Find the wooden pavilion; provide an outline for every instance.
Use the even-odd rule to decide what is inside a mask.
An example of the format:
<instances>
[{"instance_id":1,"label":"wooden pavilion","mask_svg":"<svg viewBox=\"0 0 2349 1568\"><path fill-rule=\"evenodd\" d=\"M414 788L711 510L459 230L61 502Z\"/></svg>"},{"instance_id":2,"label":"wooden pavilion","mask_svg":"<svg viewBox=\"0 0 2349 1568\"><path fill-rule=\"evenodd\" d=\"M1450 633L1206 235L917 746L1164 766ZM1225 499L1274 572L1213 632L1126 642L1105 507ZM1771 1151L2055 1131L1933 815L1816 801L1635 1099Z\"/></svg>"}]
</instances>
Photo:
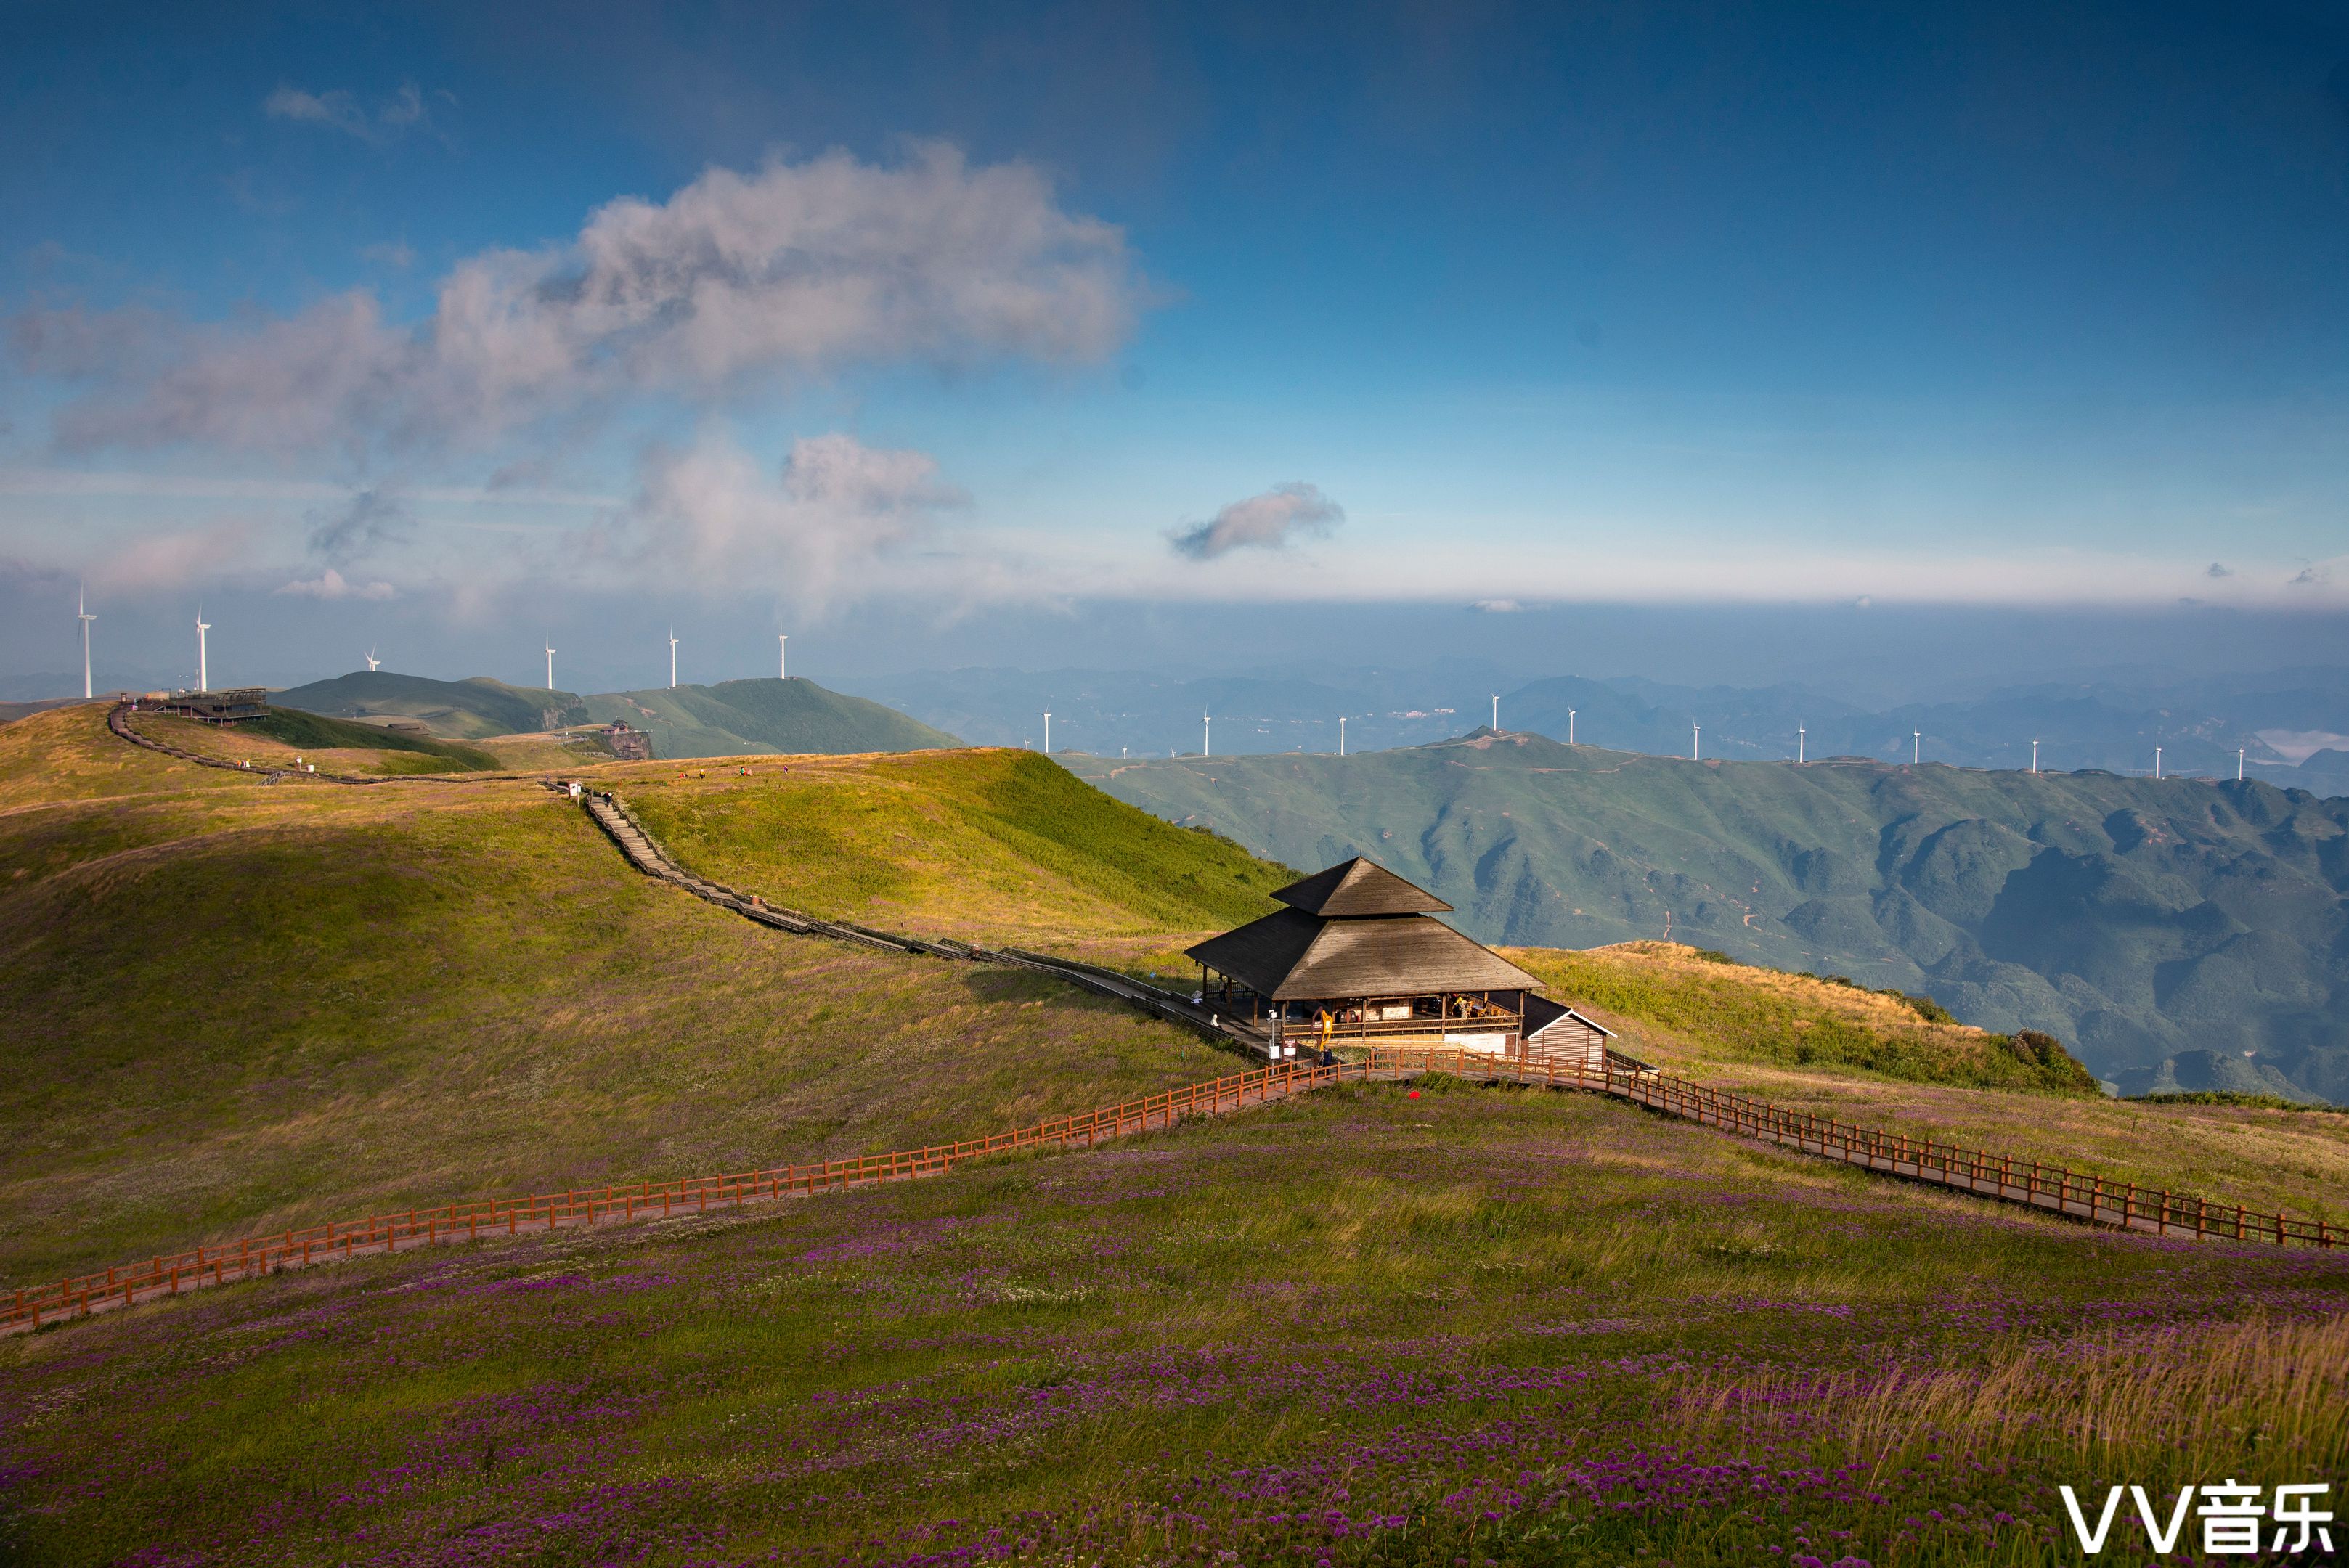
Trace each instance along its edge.
<instances>
[{"instance_id":1,"label":"wooden pavilion","mask_svg":"<svg viewBox=\"0 0 2349 1568\"><path fill-rule=\"evenodd\" d=\"M1275 1054L1294 1055L1297 1045L1326 1050L1350 1044L1433 1046L1499 1055L1548 1054L1603 1062L1608 1031L1571 1009L1535 995L1542 981L1434 917L1453 907L1367 859L1355 857L1278 891L1272 896L1288 907L1186 950L1201 967L1200 1002L1264 1027Z\"/></svg>"}]
</instances>

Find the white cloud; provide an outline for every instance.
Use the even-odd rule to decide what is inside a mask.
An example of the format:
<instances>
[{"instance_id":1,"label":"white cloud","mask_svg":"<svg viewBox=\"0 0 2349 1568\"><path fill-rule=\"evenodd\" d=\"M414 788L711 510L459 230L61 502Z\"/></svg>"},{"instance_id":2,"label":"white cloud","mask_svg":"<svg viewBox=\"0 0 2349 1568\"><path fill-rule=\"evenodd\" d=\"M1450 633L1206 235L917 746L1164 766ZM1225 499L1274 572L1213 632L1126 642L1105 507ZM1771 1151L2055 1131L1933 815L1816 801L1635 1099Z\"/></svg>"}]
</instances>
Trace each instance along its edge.
<instances>
[{"instance_id":1,"label":"white cloud","mask_svg":"<svg viewBox=\"0 0 2349 1568\"><path fill-rule=\"evenodd\" d=\"M1345 519L1343 510L1311 483L1289 482L1276 485L1266 492L1224 506L1211 521L1171 532L1168 541L1178 553L1198 560L1211 560L1240 548L1279 548L1301 534L1325 534Z\"/></svg>"},{"instance_id":2,"label":"white cloud","mask_svg":"<svg viewBox=\"0 0 2349 1568\"><path fill-rule=\"evenodd\" d=\"M405 83L370 113L349 90L338 88L315 94L282 84L264 99L262 109L269 118L317 125L351 136L371 146L383 147L416 130L438 134L426 97L413 81ZM436 92L432 97L454 102L447 93Z\"/></svg>"},{"instance_id":3,"label":"white cloud","mask_svg":"<svg viewBox=\"0 0 2349 1568\"><path fill-rule=\"evenodd\" d=\"M129 542L99 560L87 573L91 587L113 591L142 591L202 585L235 572L246 562L254 531L246 521L232 520L203 528L153 534Z\"/></svg>"},{"instance_id":4,"label":"white cloud","mask_svg":"<svg viewBox=\"0 0 2349 1568\"><path fill-rule=\"evenodd\" d=\"M325 570L317 579L291 581L274 591L279 595L308 596L323 600L357 599L370 601L386 601L397 596L392 583L381 580L357 585L347 581L332 567Z\"/></svg>"},{"instance_id":5,"label":"white cloud","mask_svg":"<svg viewBox=\"0 0 2349 1568\"><path fill-rule=\"evenodd\" d=\"M201 327L145 313L25 312L12 325L16 359L28 371L90 383L55 416L55 434L69 449L191 444L285 451L475 442L637 393L668 393L709 404L865 364L924 361L952 367L1009 357L1070 365L1104 358L1129 335L1142 293L1118 228L1061 209L1046 177L1024 163L970 167L953 148L930 143L893 167L869 164L840 152L746 174L714 168L662 203L625 197L598 209L569 244L543 251L492 250L460 262L441 282L432 315L412 328L388 322L371 291L352 290L284 319Z\"/></svg>"},{"instance_id":6,"label":"white cloud","mask_svg":"<svg viewBox=\"0 0 2349 1568\"><path fill-rule=\"evenodd\" d=\"M646 461L641 492L626 515L624 542L614 552L631 573L696 592L769 592L809 609L901 586L892 555L928 533L938 511L963 504L962 492L938 480L935 460L918 451L878 449L839 433L798 439L783 464L770 471L723 434L709 433L685 450L656 449Z\"/></svg>"},{"instance_id":7,"label":"white cloud","mask_svg":"<svg viewBox=\"0 0 2349 1568\"><path fill-rule=\"evenodd\" d=\"M1509 598L1492 598L1474 601L1469 607L1475 611L1486 614L1516 614L1524 611L1525 605L1517 600Z\"/></svg>"}]
</instances>

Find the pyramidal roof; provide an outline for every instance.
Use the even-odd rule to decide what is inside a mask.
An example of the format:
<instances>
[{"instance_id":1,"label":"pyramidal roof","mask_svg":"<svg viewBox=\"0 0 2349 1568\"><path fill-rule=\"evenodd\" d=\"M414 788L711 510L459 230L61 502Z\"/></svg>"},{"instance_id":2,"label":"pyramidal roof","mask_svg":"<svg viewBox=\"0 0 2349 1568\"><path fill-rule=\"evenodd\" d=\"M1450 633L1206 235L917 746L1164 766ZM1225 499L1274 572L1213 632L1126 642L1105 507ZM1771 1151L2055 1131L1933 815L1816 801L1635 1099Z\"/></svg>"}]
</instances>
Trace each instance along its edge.
<instances>
[{"instance_id":1,"label":"pyramidal roof","mask_svg":"<svg viewBox=\"0 0 2349 1568\"><path fill-rule=\"evenodd\" d=\"M1335 918L1450 912L1454 907L1363 857L1357 856L1275 892L1272 898L1314 915Z\"/></svg>"}]
</instances>

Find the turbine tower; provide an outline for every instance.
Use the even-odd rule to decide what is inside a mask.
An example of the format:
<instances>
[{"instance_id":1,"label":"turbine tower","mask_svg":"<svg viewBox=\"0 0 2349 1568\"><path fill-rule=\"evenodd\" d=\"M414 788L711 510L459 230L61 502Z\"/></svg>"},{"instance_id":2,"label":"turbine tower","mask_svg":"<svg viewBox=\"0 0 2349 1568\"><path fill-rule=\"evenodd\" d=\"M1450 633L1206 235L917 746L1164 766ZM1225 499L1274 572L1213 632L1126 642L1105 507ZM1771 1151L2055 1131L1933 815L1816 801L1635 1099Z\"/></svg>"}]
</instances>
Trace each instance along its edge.
<instances>
[{"instance_id":1,"label":"turbine tower","mask_svg":"<svg viewBox=\"0 0 2349 1568\"><path fill-rule=\"evenodd\" d=\"M2158 780L2162 778L2162 748L2158 745L2155 748L2155 760L2154 778Z\"/></svg>"},{"instance_id":2,"label":"turbine tower","mask_svg":"<svg viewBox=\"0 0 2349 1568\"><path fill-rule=\"evenodd\" d=\"M1921 731L1912 731L1912 765L1921 764Z\"/></svg>"},{"instance_id":3,"label":"turbine tower","mask_svg":"<svg viewBox=\"0 0 2349 1568\"><path fill-rule=\"evenodd\" d=\"M1576 709L1569 707L1569 730L1568 742L1569 746L1575 745L1575 729Z\"/></svg>"},{"instance_id":4,"label":"turbine tower","mask_svg":"<svg viewBox=\"0 0 2349 1568\"><path fill-rule=\"evenodd\" d=\"M673 627L667 636L671 655L671 677L668 684L671 690L678 686L678 673L677 650L679 640L674 635Z\"/></svg>"},{"instance_id":5,"label":"turbine tower","mask_svg":"<svg viewBox=\"0 0 2349 1568\"><path fill-rule=\"evenodd\" d=\"M1798 765L1806 761L1806 727L1798 726Z\"/></svg>"},{"instance_id":6,"label":"turbine tower","mask_svg":"<svg viewBox=\"0 0 2349 1568\"><path fill-rule=\"evenodd\" d=\"M1692 760L1701 760L1701 725L1692 724Z\"/></svg>"},{"instance_id":7,"label":"turbine tower","mask_svg":"<svg viewBox=\"0 0 2349 1568\"><path fill-rule=\"evenodd\" d=\"M1211 757L1211 717L1203 712L1203 757Z\"/></svg>"},{"instance_id":8,"label":"turbine tower","mask_svg":"<svg viewBox=\"0 0 2349 1568\"><path fill-rule=\"evenodd\" d=\"M1051 715L1050 710L1044 710L1042 715L1044 738L1043 750L1046 756L1051 755L1050 738L1050 727Z\"/></svg>"},{"instance_id":9,"label":"turbine tower","mask_svg":"<svg viewBox=\"0 0 2349 1568\"><path fill-rule=\"evenodd\" d=\"M2238 782L2242 781L2244 777L2244 763L2245 748L2239 747L2238 760Z\"/></svg>"},{"instance_id":10,"label":"turbine tower","mask_svg":"<svg viewBox=\"0 0 2349 1568\"><path fill-rule=\"evenodd\" d=\"M79 622L84 655L84 696L87 701L94 696L91 672L90 625L97 617L86 610L86 588L80 592L78 600L78 618Z\"/></svg>"},{"instance_id":11,"label":"turbine tower","mask_svg":"<svg viewBox=\"0 0 2349 1568\"><path fill-rule=\"evenodd\" d=\"M543 638L546 661L546 687L551 693L554 686L554 655L556 651L546 639Z\"/></svg>"},{"instance_id":12,"label":"turbine tower","mask_svg":"<svg viewBox=\"0 0 2349 1568\"><path fill-rule=\"evenodd\" d=\"M2039 754L2041 742L2038 738L2034 738L2032 743L2032 755L2031 772L2035 776L2039 771Z\"/></svg>"},{"instance_id":13,"label":"turbine tower","mask_svg":"<svg viewBox=\"0 0 2349 1568\"><path fill-rule=\"evenodd\" d=\"M369 673L375 673L378 670L380 662L372 646L365 656Z\"/></svg>"},{"instance_id":14,"label":"turbine tower","mask_svg":"<svg viewBox=\"0 0 2349 1568\"><path fill-rule=\"evenodd\" d=\"M787 634L779 634L779 679L788 680L787 659Z\"/></svg>"},{"instance_id":15,"label":"turbine tower","mask_svg":"<svg viewBox=\"0 0 2349 1568\"><path fill-rule=\"evenodd\" d=\"M1339 737L1340 742L1339 755L1342 758L1347 755L1346 736L1346 726L1347 720L1345 716L1340 716L1339 719L1340 733Z\"/></svg>"},{"instance_id":16,"label":"turbine tower","mask_svg":"<svg viewBox=\"0 0 2349 1568\"><path fill-rule=\"evenodd\" d=\"M1495 733L1498 734L1498 717L1497 709L1498 696L1495 693L1492 697L1492 722L1491 727Z\"/></svg>"},{"instance_id":17,"label":"turbine tower","mask_svg":"<svg viewBox=\"0 0 2349 1568\"><path fill-rule=\"evenodd\" d=\"M202 620L200 605L195 623L199 643L199 679L197 688L199 692L208 691L208 665L206 634L212 627Z\"/></svg>"}]
</instances>

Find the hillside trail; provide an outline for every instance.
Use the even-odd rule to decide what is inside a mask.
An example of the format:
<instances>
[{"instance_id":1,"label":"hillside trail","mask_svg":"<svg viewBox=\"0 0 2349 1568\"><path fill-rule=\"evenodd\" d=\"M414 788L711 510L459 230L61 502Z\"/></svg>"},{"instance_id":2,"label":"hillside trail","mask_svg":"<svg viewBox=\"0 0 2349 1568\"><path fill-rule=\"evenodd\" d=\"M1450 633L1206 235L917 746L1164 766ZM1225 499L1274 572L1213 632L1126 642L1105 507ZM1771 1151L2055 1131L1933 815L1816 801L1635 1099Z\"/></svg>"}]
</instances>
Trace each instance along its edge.
<instances>
[{"instance_id":1,"label":"hillside trail","mask_svg":"<svg viewBox=\"0 0 2349 1568\"><path fill-rule=\"evenodd\" d=\"M1230 1113L1349 1081L1393 1081L1437 1072L1477 1085L1590 1092L1781 1149L1915 1182L1971 1193L2098 1227L2160 1237L2332 1248L2349 1245L2349 1228L2139 1187L2105 1177L1793 1112L1615 1057L1595 1066L1579 1059L1504 1056L1434 1047L1371 1047L1314 1056L966 1142L808 1165L473 1202L270 1233L151 1259L0 1296L0 1333L31 1332L51 1324L280 1271L384 1253L572 1226L638 1222L946 1173L962 1161L1018 1150L1075 1147L1177 1126L1188 1117ZM1030 968L1210 1033L1252 1053L1272 1042L1171 992L1115 971L1027 952L903 936L768 905L761 898L698 877L675 861L613 795L551 779L544 785L572 796L636 870L768 927L912 954ZM391 780L303 774L304 779L366 785ZM180 753L110 724L127 740ZM191 755L190 760L251 772Z\"/></svg>"}]
</instances>

